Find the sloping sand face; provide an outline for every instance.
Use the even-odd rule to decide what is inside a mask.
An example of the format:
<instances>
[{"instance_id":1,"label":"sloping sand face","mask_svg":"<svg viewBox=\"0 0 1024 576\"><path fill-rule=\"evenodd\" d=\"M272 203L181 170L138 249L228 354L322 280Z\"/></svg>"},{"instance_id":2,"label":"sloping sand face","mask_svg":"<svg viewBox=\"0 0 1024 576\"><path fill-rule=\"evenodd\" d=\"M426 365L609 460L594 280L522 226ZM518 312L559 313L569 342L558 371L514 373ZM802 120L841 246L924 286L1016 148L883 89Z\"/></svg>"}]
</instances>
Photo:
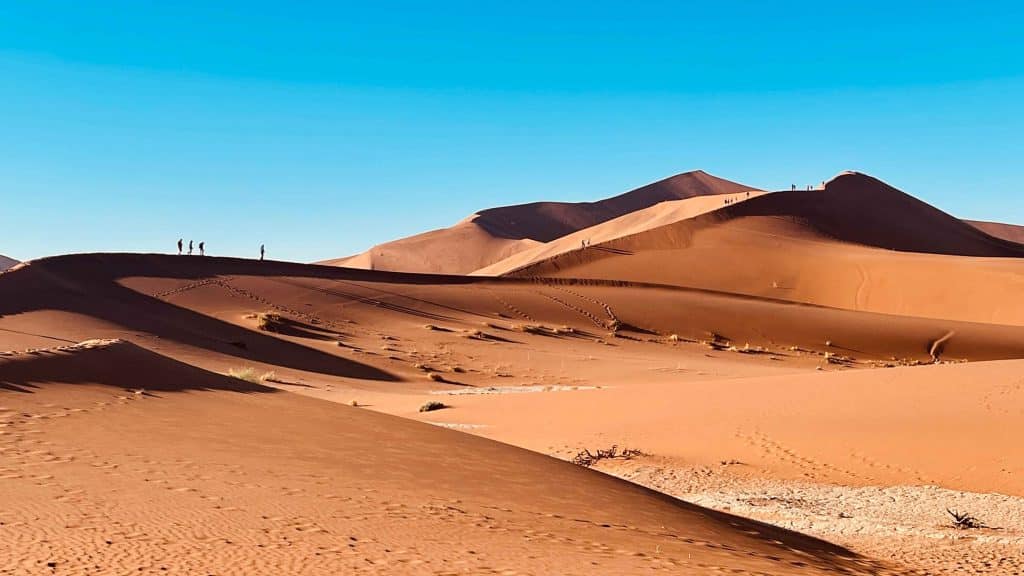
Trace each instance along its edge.
<instances>
[{"instance_id":1,"label":"sloping sand face","mask_svg":"<svg viewBox=\"0 0 1024 576\"><path fill-rule=\"evenodd\" d=\"M452 227L428 232L376 246L361 254L324 262L331 265L377 270L445 274L467 274L542 243L551 241L574 232L665 201L710 195L733 194L754 190L750 187L713 176L701 171L683 173L601 201L580 203L541 202L482 210Z\"/></svg>"},{"instance_id":2,"label":"sloping sand face","mask_svg":"<svg viewBox=\"0 0 1024 576\"><path fill-rule=\"evenodd\" d=\"M66 348L0 357L0 427L3 546L0 563L13 573L61 572L102 573L148 572L242 574L435 573L639 573L661 571L709 574L726 570L739 574L878 574L881 567L819 540L689 505L612 478L524 450L448 430L284 392L201 371L123 342ZM140 387L125 391L126 372Z\"/></svg>"}]
</instances>

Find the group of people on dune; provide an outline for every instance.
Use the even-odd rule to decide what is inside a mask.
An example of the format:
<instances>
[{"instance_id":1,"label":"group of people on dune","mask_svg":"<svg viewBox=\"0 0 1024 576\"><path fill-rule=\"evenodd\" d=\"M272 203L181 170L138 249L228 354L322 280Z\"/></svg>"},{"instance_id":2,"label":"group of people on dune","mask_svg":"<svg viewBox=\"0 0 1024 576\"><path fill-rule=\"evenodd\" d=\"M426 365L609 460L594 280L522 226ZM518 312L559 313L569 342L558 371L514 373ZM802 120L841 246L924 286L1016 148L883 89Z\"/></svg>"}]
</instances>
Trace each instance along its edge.
<instances>
[{"instance_id":1,"label":"group of people on dune","mask_svg":"<svg viewBox=\"0 0 1024 576\"><path fill-rule=\"evenodd\" d=\"M205 256L205 242L201 240L198 244L199 256ZM178 254L182 255L184 247L183 241L180 237L177 243ZM192 240L189 240L188 245L187 252L188 256L193 254L194 245ZM260 260L263 261L265 256L265 245L261 244L260 247Z\"/></svg>"},{"instance_id":2,"label":"group of people on dune","mask_svg":"<svg viewBox=\"0 0 1024 576\"><path fill-rule=\"evenodd\" d=\"M724 204L727 205L731 204L736 202L738 200L734 199L727 198L724 200ZM746 193L746 198L750 198L750 193L748 190Z\"/></svg>"},{"instance_id":3,"label":"group of people on dune","mask_svg":"<svg viewBox=\"0 0 1024 576\"><path fill-rule=\"evenodd\" d=\"M178 253L180 256L183 252L183 239L178 238L177 245ZM205 241L200 241L198 245L199 251L201 256L205 254ZM188 249L187 254L192 256L193 252L193 242L191 239L188 243Z\"/></svg>"}]
</instances>

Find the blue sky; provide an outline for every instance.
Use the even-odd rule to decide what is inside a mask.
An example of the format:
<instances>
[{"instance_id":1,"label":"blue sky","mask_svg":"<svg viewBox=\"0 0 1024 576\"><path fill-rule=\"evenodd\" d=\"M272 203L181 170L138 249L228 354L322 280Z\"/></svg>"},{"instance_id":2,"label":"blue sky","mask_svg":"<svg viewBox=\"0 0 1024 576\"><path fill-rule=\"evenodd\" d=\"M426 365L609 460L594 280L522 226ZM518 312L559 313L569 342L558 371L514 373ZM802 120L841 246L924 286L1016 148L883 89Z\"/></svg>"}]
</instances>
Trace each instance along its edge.
<instances>
[{"instance_id":1,"label":"blue sky","mask_svg":"<svg viewBox=\"0 0 1024 576\"><path fill-rule=\"evenodd\" d=\"M513 2L335 2L275 3L253 2L5 2L0 2L0 253L24 259L76 251L171 251L178 236L205 241L214 255L252 255L263 242L272 258L311 261L358 252L377 242L448 225L480 208L545 199L579 201L610 196L681 171L698 168L758 187L779 188L821 181L844 169L863 170L959 216L1024 224L1020 183L1024 178L1024 6L1018 2L863 2L833 7L821 2Z\"/></svg>"}]
</instances>

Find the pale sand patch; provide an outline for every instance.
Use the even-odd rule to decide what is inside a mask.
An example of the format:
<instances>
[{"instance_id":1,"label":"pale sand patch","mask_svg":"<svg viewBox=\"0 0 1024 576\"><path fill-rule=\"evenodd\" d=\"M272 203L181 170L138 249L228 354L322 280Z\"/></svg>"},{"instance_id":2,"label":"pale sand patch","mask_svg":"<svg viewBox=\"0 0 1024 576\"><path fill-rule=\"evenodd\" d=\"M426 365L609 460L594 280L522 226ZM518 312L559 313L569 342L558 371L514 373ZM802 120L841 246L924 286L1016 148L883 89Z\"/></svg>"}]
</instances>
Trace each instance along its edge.
<instances>
[{"instance_id":1,"label":"pale sand patch","mask_svg":"<svg viewBox=\"0 0 1024 576\"><path fill-rule=\"evenodd\" d=\"M992 493L986 494L947 489L935 486L871 486L859 487L747 477L745 464L733 463L716 468L675 466L668 462L634 460L599 464L598 468L617 476L702 506L747 517L835 542L872 557L889 558L929 574L1021 574L1024 569L1024 498ZM954 528L946 508L970 513L984 523L985 528L964 530Z\"/></svg>"}]
</instances>

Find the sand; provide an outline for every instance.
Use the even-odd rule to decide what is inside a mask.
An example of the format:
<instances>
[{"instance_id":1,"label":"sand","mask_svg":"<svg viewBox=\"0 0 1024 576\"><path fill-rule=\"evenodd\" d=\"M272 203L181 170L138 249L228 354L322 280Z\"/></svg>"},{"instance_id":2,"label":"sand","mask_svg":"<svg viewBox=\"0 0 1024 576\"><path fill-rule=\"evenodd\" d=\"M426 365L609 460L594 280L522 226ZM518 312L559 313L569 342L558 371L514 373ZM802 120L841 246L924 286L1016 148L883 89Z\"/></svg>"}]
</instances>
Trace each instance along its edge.
<instances>
[{"instance_id":1,"label":"sand","mask_svg":"<svg viewBox=\"0 0 1024 576\"><path fill-rule=\"evenodd\" d=\"M716 177L699 170L679 174L608 199L582 203L543 202L486 209L472 215L452 227L428 232L376 246L361 254L323 262L331 265L378 270L444 274L467 274L542 243L551 241L574 232L665 201L709 195L734 194L747 191L753 188Z\"/></svg>"},{"instance_id":2,"label":"sand","mask_svg":"<svg viewBox=\"0 0 1024 576\"><path fill-rule=\"evenodd\" d=\"M700 215L573 250L522 266L496 264L485 271L524 277L540 276L623 280L683 286L857 310L920 317L1001 324L1024 325L1024 309L1014 295L1024 288L1024 246L991 237L868 176L852 173L829 180L824 190L783 192L761 195Z\"/></svg>"},{"instance_id":3,"label":"sand","mask_svg":"<svg viewBox=\"0 0 1024 576\"><path fill-rule=\"evenodd\" d=\"M992 236L1017 243L1024 244L1024 226L993 222L965 220L969 224L979 229Z\"/></svg>"},{"instance_id":4,"label":"sand","mask_svg":"<svg viewBox=\"0 0 1024 576\"><path fill-rule=\"evenodd\" d=\"M570 574L663 572L761 574L891 573L881 565L816 539L698 507L552 458L472 436L337 403L314 399L202 370L117 339L6 354L0 358L0 452L0 479L4 484L0 529L8 545L0 553L4 573L111 573L324 574L561 573Z\"/></svg>"},{"instance_id":5,"label":"sand","mask_svg":"<svg viewBox=\"0 0 1024 576\"><path fill-rule=\"evenodd\" d=\"M536 239L507 262L513 275L437 275L237 259L138 254L80 254L32 261L0 275L0 538L0 574L341 574L638 574L1021 574L1024 555L1024 376L1024 319L1018 246L986 234L861 174L845 174L816 191L701 195L644 206L560 238ZM986 527L956 530L946 508L973 513ZM572 461L614 447L617 457L582 466ZM447 254L453 264L468 268L486 260ZM581 235L594 243L579 251Z\"/></svg>"}]
</instances>

